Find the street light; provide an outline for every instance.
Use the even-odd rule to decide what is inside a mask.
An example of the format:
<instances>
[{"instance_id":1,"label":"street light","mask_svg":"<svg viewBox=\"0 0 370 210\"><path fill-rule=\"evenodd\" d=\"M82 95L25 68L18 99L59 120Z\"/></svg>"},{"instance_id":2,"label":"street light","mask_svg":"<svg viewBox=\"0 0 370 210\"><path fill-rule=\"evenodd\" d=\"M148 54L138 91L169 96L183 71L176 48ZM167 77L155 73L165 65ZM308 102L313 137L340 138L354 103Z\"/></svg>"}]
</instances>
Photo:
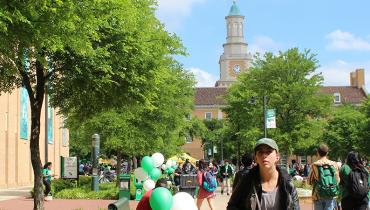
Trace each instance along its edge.
<instances>
[{"instance_id":1,"label":"street light","mask_svg":"<svg viewBox=\"0 0 370 210\"><path fill-rule=\"evenodd\" d=\"M250 103L255 104L257 98L260 99L262 98L263 102L263 111L264 121L263 119L264 123L264 137L267 138L267 129L266 114L266 110L268 97L264 95L264 96L261 97L255 96L251 98Z\"/></svg>"}]
</instances>

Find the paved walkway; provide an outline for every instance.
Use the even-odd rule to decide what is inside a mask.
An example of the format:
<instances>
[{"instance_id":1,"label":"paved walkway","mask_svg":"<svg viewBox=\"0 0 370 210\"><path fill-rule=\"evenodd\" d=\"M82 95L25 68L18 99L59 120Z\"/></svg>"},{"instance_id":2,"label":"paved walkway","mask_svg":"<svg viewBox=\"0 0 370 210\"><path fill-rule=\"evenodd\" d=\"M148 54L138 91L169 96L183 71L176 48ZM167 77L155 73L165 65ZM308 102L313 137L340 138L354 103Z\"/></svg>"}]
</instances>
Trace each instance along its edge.
<instances>
[{"instance_id":1,"label":"paved walkway","mask_svg":"<svg viewBox=\"0 0 370 210\"><path fill-rule=\"evenodd\" d=\"M29 198L29 188L20 189L0 190L0 210L33 210L33 199ZM48 210L107 210L107 206L114 201L110 200L71 200L53 199L55 200L45 202L45 209ZM214 201L215 206L217 210L226 210L227 203L230 197L230 196L220 194L218 189L216 198ZM301 210L312 210L312 203L305 201L301 202ZM208 204L206 200L205 200L200 210L209 210ZM130 201L130 209L135 210L137 203L136 201Z\"/></svg>"}]
</instances>

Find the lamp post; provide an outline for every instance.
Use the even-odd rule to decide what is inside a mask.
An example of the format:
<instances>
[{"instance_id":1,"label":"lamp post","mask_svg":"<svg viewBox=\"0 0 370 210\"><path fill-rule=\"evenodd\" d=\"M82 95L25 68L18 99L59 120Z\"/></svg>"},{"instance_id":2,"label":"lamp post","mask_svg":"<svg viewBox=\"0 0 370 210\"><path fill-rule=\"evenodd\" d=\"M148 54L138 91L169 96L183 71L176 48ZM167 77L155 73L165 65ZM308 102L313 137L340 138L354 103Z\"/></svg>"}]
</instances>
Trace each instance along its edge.
<instances>
[{"instance_id":1,"label":"lamp post","mask_svg":"<svg viewBox=\"0 0 370 210\"><path fill-rule=\"evenodd\" d=\"M92 190L95 191L99 191L98 179L99 177L99 169L98 171L99 161L100 143L100 138L99 134L96 134L92 135L92 162L93 166L92 173Z\"/></svg>"},{"instance_id":2,"label":"lamp post","mask_svg":"<svg viewBox=\"0 0 370 210\"><path fill-rule=\"evenodd\" d=\"M263 102L263 116L264 120L263 118L264 126L264 137L267 138L267 124L266 117L267 101L268 97L264 95L263 97L256 97L252 97L250 101L251 101L252 104L255 104L256 103L255 99L257 98L260 99L262 98Z\"/></svg>"}]
</instances>

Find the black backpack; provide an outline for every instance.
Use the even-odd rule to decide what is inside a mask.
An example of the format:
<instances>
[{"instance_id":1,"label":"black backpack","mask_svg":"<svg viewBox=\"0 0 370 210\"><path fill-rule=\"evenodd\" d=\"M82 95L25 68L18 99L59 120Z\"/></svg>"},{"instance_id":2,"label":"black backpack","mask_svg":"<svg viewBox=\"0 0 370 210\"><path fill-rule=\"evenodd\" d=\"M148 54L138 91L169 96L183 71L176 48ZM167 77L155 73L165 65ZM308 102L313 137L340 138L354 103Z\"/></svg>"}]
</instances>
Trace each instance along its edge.
<instances>
[{"instance_id":1,"label":"black backpack","mask_svg":"<svg viewBox=\"0 0 370 210\"><path fill-rule=\"evenodd\" d=\"M350 172L348 182L348 187L351 198L352 197L358 200L362 199L367 196L368 192L368 173L363 169L359 168L355 168Z\"/></svg>"}]
</instances>

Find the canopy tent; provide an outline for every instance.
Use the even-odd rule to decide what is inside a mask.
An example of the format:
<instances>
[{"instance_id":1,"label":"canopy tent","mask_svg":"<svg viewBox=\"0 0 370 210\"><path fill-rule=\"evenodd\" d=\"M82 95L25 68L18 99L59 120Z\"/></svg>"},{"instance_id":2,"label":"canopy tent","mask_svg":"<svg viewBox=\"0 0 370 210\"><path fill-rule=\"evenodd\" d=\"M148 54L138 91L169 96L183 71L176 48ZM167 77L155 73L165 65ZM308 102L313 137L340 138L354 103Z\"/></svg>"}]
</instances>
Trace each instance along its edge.
<instances>
[{"instance_id":1,"label":"canopy tent","mask_svg":"<svg viewBox=\"0 0 370 210\"><path fill-rule=\"evenodd\" d=\"M196 159L185 153L181 153L183 154L178 154L169 158L171 160L173 160L180 164L184 163L186 159L189 159L190 162L194 164L196 163L197 159Z\"/></svg>"}]
</instances>

